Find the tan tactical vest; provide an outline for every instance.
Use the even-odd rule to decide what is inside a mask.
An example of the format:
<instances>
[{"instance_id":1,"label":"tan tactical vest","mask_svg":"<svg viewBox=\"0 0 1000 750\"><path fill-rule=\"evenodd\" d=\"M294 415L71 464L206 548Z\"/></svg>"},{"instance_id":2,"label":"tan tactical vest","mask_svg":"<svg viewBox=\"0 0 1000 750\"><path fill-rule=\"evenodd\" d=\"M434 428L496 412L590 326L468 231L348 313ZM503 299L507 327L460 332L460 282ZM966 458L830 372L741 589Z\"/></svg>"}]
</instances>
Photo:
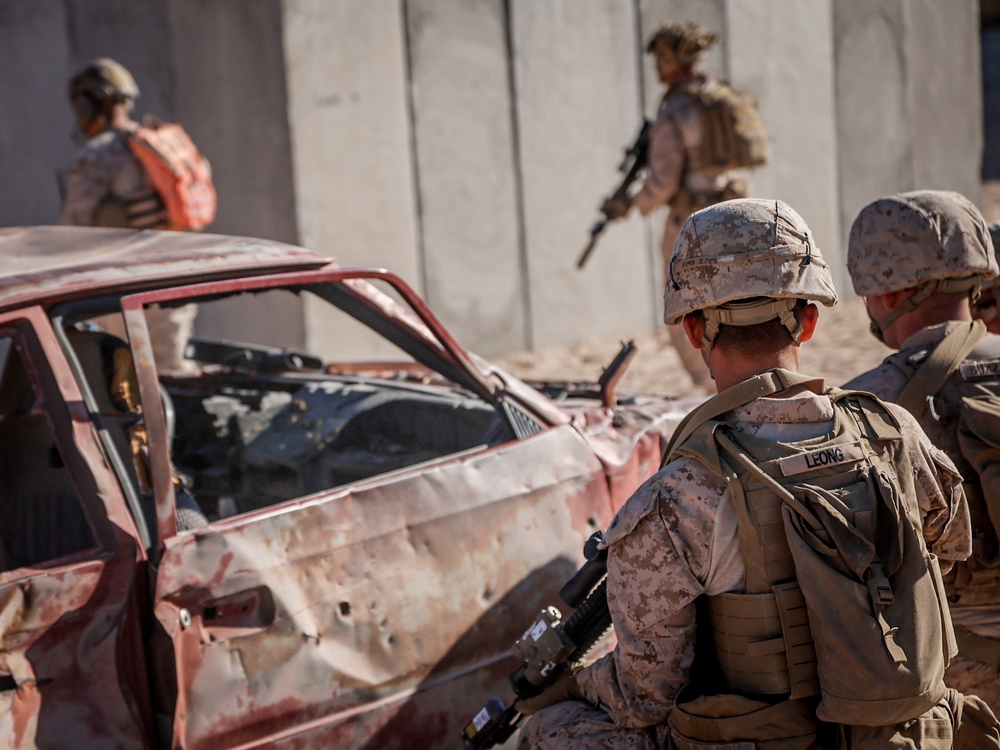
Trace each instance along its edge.
<instances>
[{"instance_id":1,"label":"tan tactical vest","mask_svg":"<svg viewBox=\"0 0 1000 750\"><path fill-rule=\"evenodd\" d=\"M906 373L909 383L896 401L913 414L932 441L954 461L962 476L973 526L973 555L968 561L957 563L947 579L949 597L953 604L963 606L1000 604L1000 434L1000 337L986 335L982 323L968 323L954 328L937 346L896 353L885 360Z\"/></svg>"},{"instance_id":2,"label":"tan tactical vest","mask_svg":"<svg viewBox=\"0 0 1000 750\"><path fill-rule=\"evenodd\" d=\"M746 564L745 593L727 593L707 599L715 649L728 690L744 695L821 696L816 716L826 722L853 725L888 725L918 717L943 698L945 661L956 649L938 566L923 543L912 473L898 426L885 405L868 394L840 391L781 369L747 380L706 403L680 427L667 457L692 457L725 481L737 513L741 550ZM777 443L742 433L716 417L740 404L799 385L832 397L836 424L830 436L798 443Z\"/></svg>"}]
</instances>

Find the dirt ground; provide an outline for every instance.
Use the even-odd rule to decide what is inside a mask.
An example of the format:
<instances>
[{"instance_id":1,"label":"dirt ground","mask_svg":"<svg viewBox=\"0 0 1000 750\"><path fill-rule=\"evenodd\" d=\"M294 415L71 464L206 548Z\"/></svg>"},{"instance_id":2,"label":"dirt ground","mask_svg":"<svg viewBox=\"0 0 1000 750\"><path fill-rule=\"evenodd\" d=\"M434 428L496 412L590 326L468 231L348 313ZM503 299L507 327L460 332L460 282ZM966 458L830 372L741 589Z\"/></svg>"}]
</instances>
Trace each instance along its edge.
<instances>
[{"instance_id":1,"label":"dirt ground","mask_svg":"<svg viewBox=\"0 0 1000 750\"><path fill-rule=\"evenodd\" d=\"M802 372L825 377L831 385L841 385L852 377L873 367L891 352L869 333L867 316L861 299L851 296L832 308L822 307L816 337L802 346ZM622 340L612 339L587 339L568 347L534 352L520 352L493 358L498 365L525 379L595 381L618 352ZM620 392L637 392L679 396L695 395L699 393L683 368L664 328L655 332L641 332L631 337L636 343L637 353L619 387ZM983 212L987 221L1000 220L1000 181L985 183L983 187Z\"/></svg>"},{"instance_id":2,"label":"dirt ground","mask_svg":"<svg viewBox=\"0 0 1000 750\"><path fill-rule=\"evenodd\" d=\"M825 377L830 384L838 385L878 364L891 351L869 334L867 317L862 300L856 297L839 302L834 308L820 307L820 319L815 338L804 344L801 350L803 372ZM533 352L520 352L493 359L498 365L525 379L559 380L596 380L618 352L621 341L616 339L587 339L569 347ZM686 374L664 328L660 331L636 334L633 338L637 347L637 353L619 387L620 392L653 393L674 396L697 395L699 391Z\"/></svg>"}]
</instances>

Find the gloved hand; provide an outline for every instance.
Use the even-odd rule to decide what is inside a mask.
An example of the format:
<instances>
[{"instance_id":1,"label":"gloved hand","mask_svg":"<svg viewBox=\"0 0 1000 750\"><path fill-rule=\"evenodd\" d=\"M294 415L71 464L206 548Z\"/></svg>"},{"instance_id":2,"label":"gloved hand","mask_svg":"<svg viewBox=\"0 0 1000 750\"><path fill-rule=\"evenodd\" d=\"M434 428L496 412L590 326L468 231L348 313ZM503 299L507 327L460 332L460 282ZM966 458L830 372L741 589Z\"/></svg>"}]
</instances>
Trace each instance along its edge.
<instances>
[{"instance_id":1,"label":"gloved hand","mask_svg":"<svg viewBox=\"0 0 1000 750\"><path fill-rule=\"evenodd\" d=\"M522 715L529 716L538 711L561 702L573 700L585 700L576 682L576 671L568 671L560 677L540 694L532 698L517 701L515 707Z\"/></svg>"},{"instance_id":2,"label":"gloved hand","mask_svg":"<svg viewBox=\"0 0 1000 750\"><path fill-rule=\"evenodd\" d=\"M600 209L610 222L623 218L628 214L630 207L630 200L626 197L612 196L604 201Z\"/></svg>"}]
</instances>

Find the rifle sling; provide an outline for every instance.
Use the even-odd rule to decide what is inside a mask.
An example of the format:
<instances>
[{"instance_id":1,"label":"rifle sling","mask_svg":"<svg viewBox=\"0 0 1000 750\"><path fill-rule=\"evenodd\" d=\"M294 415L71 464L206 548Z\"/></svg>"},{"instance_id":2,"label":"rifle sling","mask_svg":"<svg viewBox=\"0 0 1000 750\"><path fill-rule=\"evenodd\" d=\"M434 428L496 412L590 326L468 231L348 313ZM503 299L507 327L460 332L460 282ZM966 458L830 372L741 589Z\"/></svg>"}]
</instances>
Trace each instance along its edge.
<instances>
[{"instance_id":1,"label":"rifle sling","mask_svg":"<svg viewBox=\"0 0 1000 750\"><path fill-rule=\"evenodd\" d=\"M928 400L936 395L982 338L986 331L985 325L980 321L976 320L957 327L947 334L915 372L897 400L897 403L904 407L918 419L922 419L927 410Z\"/></svg>"}]
</instances>

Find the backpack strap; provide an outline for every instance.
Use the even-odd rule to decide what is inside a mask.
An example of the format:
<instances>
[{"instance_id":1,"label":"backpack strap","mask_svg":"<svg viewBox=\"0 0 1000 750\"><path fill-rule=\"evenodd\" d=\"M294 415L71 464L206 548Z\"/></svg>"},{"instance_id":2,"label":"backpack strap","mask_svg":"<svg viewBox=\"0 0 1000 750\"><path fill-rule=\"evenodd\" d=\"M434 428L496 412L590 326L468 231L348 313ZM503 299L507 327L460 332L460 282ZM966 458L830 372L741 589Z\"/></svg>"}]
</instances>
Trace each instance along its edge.
<instances>
[{"instance_id":1,"label":"backpack strap","mask_svg":"<svg viewBox=\"0 0 1000 750\"><path fill-rule=\"evenodd\" d=\"M918 368L898 398L897 403L904 407L919 420L926 414L929 400L937 394L951 376L960 366L986 332L986 327L981 321L977 320L954 328L938 345Z\"/></svg>"},{"instance_id":2,"label":"backpack strap","mask_svg":"<svg viewBox=\"0 0 1000 750\"><path fill-rule=\"evenodd\" d=\"M811 377L787 370L776 368L741 382L707 400L683 419L673 433L661 460L660 469L675 457L676 450L700 427L707 422L725 413L759 398L769 396L799 386L803 386L818 394L827 392L827 388L824 379Z\"/></svg>"}]
</instances>

